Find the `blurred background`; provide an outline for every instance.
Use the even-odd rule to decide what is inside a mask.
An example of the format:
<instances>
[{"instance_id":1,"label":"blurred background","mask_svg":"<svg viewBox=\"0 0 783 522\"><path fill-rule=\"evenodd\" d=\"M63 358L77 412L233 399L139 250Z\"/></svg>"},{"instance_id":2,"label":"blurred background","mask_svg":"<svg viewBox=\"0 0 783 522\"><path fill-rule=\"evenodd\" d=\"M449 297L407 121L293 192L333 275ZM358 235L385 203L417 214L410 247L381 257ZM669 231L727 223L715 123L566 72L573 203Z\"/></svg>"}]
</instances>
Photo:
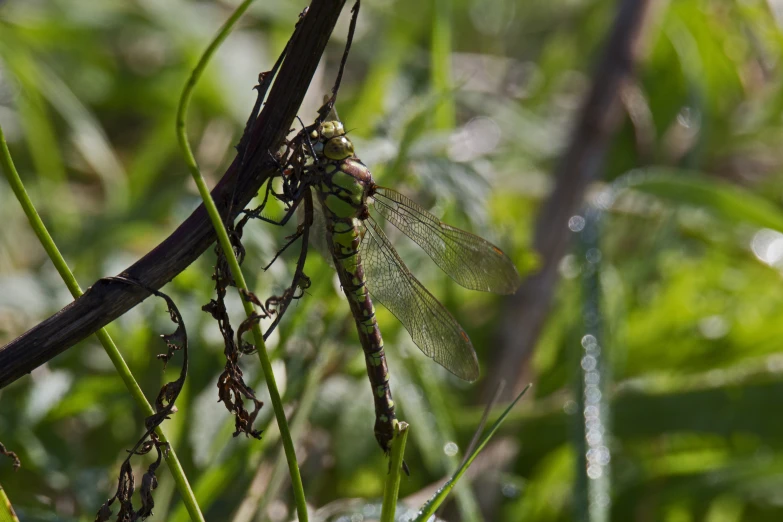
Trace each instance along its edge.
<instances>
[{"instance_id":1,"label":"blurred background","mask_svg":"<svg viewBox=\"0 0 783 522\"><path fill-rule=\"evenodd\" d=\"M646 20L637 78L622 91L622 116L596 180L588 188L585 207L567 220L572 247L557 262L550 306L463 290L405 238L391 238L412 270L464 326L476 347L484 376L476 385L461 382L421 354L392 315L379 308L399 416L413 425L406 458L412 476L403 479L401 495L414 511L458 464L504 371L507 395L532 381L534 386L477 461L441 516L454 521L548 521L591 520L693 522L775 521L783 519L783 375L781 277L783 254L781 74L783 4L778 0L680 0L655 2ZM524 275L542 263L533 251L533 231L611 26L619 4L613 0L365 0L337 107L361 157L379 182L408 195L448 222L488 238L506 251ZM83 288L130 265L173 231L201 202L178 152L174 130L176 104L188 73L236 2L7 0L0 3L0 122L28 191ZM0 479L22 521L93 520L98 507L113 494L121 461L144 430L141 415L96 339L89 338L0 392L0 439L24 461L18 473L0 460ZM304 271L314 280L307 296L294 304L269 344L279 385L291 412L307 498L322 520L361 521L374 517L388 466L374 439L372 401L356 330L332 270L313 252ZM216 380L224 365L222 340L215 322L200 309L213 295L211 250L164 288L180 306L191 340L191 371L174 417L164 424L209 521L290 521L291 494L274 422L256 357L241 359L248 380L267 404L256 425L266 430L262 441L232 437L233 419L217 401ZM215 184L230 161L255 97L252 87L285 45L304 3L264 0L253 5L216 55L195 92L188 127L197 159L209 183ZM71 301L3 177L0 184L0 342L5 344ZM178 370L176 357L165 374L155 356L165 349L158 336L173 330L162 304L149 299L108 328L150 400ZM292 230L253 222L245 228L245 273L258 296L278 295L291 279L296 251L261 270ZM347 33L349 9L345 9L299 115L307 123L331 86ZM154 521L188 520L165 465L159 473ZM532 314L541 314L541 332L518 330ZM242 306L229 292L230 311L239 325Z\"/></svg>"}]
</instances>

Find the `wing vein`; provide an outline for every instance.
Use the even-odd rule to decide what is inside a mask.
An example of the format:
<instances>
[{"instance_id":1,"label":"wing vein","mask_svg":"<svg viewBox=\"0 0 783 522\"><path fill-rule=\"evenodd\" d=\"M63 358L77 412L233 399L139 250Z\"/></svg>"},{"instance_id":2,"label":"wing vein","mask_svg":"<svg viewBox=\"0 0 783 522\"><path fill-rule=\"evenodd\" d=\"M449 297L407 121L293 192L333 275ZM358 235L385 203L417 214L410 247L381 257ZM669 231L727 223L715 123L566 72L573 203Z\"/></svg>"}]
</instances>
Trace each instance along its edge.
<instances>
[{"instance_id":1,"label":"wing vein","mask_svg":"<svg viewBox=\"0 0 783 522\"><path fill-rule=\"evenodd\" d=\"M360 253L366 276L368 288L372 297L392 312L409 332L415 344L427 355L456 375L467 380L475 380L478 376L478 363L472 346L467 336L453 317L421 283L412 275L375 221L371 218L364 221L365 233L360 246Z\"/></svg>"}]
</instances>

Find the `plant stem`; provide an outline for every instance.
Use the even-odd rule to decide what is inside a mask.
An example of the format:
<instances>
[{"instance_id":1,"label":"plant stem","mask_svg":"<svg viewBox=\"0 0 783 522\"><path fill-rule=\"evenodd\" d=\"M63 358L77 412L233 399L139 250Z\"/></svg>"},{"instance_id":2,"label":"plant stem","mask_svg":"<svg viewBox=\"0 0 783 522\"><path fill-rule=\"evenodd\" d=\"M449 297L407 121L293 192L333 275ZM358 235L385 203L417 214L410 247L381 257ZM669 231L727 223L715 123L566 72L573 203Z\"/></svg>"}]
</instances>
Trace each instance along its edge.
<instances>
[{"instance_id":1,"label":"plant stem","mask_svg":"<svg viewBox=\"0 0 783 522\"><path fill-rule=\"evenodd\" d=\"M177 113L176 126L177 136L186 163L197 186L208 214L217 234L220 246L224 253L240 295L240 299L248 317L256 313L254 305L241 296L242 291L249 292L248 286L235 255L225 226L204 179L200 172L188 141L185 126L185 120L193 89L198 81L211 57L230 32L236 22L253 0L245 0L224 24L214 39L207 48L187 81L182 93ZM293 488L299 522L307 522L308 518L307 509L301 477L297 461L293 442L261 330L257 322L252 327L253 337L262 369L266 379L270 397L283 444Z\"/></svg>"},{"instance_id":2,"label":"plant stem","mask_svg":"<svg viewBox=\"0 0 783 522\"><path fill-rule=\"evenodd\" d=\"M384 490L382 509L380 522L394 522L397 502L399 494L399 488L401 476L401 471L404 465L403 459L407 438L409 431L409 425L405 422L399 422L395 427L394 440L393 438L390 460L390 469Z\"/></svg>"},{"instance_id":3,"label":"plant stem","mask_svg":"<svg viewBox=\"0 0 783 522\"><path fill-rule=\"evenodd\" d=\"M75 300L83 294L79 285L37 212L14 165L1 126L0 129L0 162L7 179L41 244ZM152 416L155 412L147 400L114 342L104 327L96 332L96 336L114 365L117 372L139 408L144 412L145 416ZM192 520L202 522L204 518L173 447L166 456L167 463ZM161 441L168 442L163 430L159 427L155 430Z\"/></svg>"},{"instance_id":4,"label":"plant stem","mask_svg":"<svg viewBox=\"0 0 783 522\"><path fill-rule=\"evenodd\" d=\"M465 459L461 465L441 488L422 506L417 515L411 522L427 522L443 502L451 491L456 485L472 463L506 419L513 408L530 387L529 383L516 398L509 405L491 427L490 427L481 441Z\"/></svg>"},{"instance_id":5,"label":"plant stem","mask_svg":"<svg viewBox=\"0 0 783 522\"><path fill-rule=\"evenodd\" d=\"M447 93L447 97L438 103L434 112L434 126L439 130L451 131L454 127L456 119L454 106L453 89L451 80L452 28L453 19L452 14L452 2L448 0L433 0L433 15L432 36L430 53L431 57L431 81L436 94L442 96Z\"/></svg>"}]
</instances>

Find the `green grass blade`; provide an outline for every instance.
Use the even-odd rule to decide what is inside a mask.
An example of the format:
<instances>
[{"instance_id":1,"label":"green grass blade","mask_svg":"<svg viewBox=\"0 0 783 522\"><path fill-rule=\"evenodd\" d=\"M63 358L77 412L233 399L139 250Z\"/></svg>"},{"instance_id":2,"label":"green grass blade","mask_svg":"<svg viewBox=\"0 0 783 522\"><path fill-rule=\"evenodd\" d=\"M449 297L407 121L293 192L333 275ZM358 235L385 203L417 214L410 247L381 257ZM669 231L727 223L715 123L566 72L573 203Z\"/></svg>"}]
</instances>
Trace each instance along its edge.
<instances>
[{"instance_id":1,"label":"green grass blade","mask_svg":"<svg viewBox=\"0 0 783 522\"><path fill-rule=\"evenodd\" d=\"M92 168L103 184L107 195L107 207L116 212L126 209L128 192L126 174L120 160L110 143L97 117L91 112L53 69L43 64L38 64L36 73L39 92L63 118L69 126L74 144L85 160ZM9 50L7 46L3 53L16 52L13 48Z\"/></svg>"},{"instance_id":2,"label":"green grass blade","mask_svg":"<svg viewBox=\"0 0 783 522\"><path fill-rule=\"evenodd\" d=\"M15 513L11 503L1 484L0 487L0 522L19 522L19 520Z\"/></svg>"},{"instance_id":3,"label":"green grass blade","mask_svg":"<svg viewBox=\"0 0 783 522\"><path fill-rule=\"evenodd\" d=\"M50 198L42 209L45 214L50 213L57 218L50 220L50 225L55 232L66 234L70 231L79 228L79 213L71 211L77 207L70 189L65 168L59 147L56 128L39 88L42 83L36 62L23 45L16 43L10 27L2 26L11 45L0 44L0 56L8 69L19 82L21 89L17 99L17 107L19 114L19 120L34 168L40 178L39 183L43 192L50 191L58 194L58 198Z\"/></svg>"},{"instance_id":4,"label":"green grass blade","mask_svg":"<svg viewBox=\"0 0 783 522\"><path fill-rule=\"evenodd\" d=\"M249 292L248 286L234 253L229 237L205 180L201 174L189 144L186 132L185 119L193 90L214 53L231 31L234 25L253 0L245 0L224 24L205 51L185 84L179 103L176 121L176 132L185 162L197 186L198 190L217 235L219 243L224 253L239 292ZM256 322L251 329L260 362L266 381L288 464L299 522L307 522L308 516L301 476L296 457L293 441L260 326ZM248 317L252 316L256 313L254 304L240 296L240 300Z\"/></svg>"},{"instance_id":5,"label":"green grass blade","mask_svg":"<svg viewBox=\"0 0 783 522\"><path fill-rule=\"evenodd\" d=\"M421 509L418 515L412 522L424 522L429 519L446 499L448 495L473 462L505 420L513 408L531 386L527 385L522 391L506 409L488 431L486 435L456 472L452 476Z\"/></svg>"},{"instance_id":6,"label":"green grass blade","mask_svg":"<svg viewBox=\"0 0 783 522\"><path fill-rule=\"evenodd\" d=\"M580 245L578 250L580 258L588 260L591 268L583 272L581 297L582 317L595 318L584 322L584 328L579 333L582 349L571 354L575 381L574 388L577 415L572 415L572 440L576 461L576 479L574 483L572 499L575 521L596 522L608 522L611 508L612 476L609 457L604 461L600 456L606 452L607 456L611 455L609 441L612 437L611 406L608 390L611 386L611 375L608 359L616 348L605 333L608 320L602 281L604 273L600 258L591 258L590 251L600 251L603 229L601 225L602 211L591 209L585 212L585 226L579 235Z\"/></svg>"},{"instance_id":7,"label":"green grass blade","mask_svg":"<svg viewBox=\"0 0 783 522\"><path fill-rule=\"evenodd\" d=\"M56 129L38 87L43 83L36 62L22 43L15 38L15 34L10 26L4 26L5 38L11 45L0 45L0 55L8 68L18 80L22 89L19 99L20 122L24 130L34 167L41 177L55 184L65 184L67 177L61 154L59 150Z\"/></svg>"},{"instance_id":8,"label":"green grass blade","mask_svg":"<svg viewBox=\"0 0 783 522\"><path fill-rule=\"evenodd\" d=\"M177 142L176 137L171 135L170 120L169 114L164 112L165 116L159 117L151 126L128 167L128 177L132 182L129 188L130 192L130 203L132 208L144 205L149 198L150 194L165 172L166 165L177 152Z\"/></svg>"},{"instance_id":9,"label":"green grass blade","mask_svg":"<svg viewBox=\"0 0 783 522\"><path fill-rule=\"evenodd\" d=\"M414 437L418 436L421 440L422 431L435 431L435 437L427 433L423 434L433 439L453 441L458 440L449 412L452 410L438 382L428 377L426 367L409 358L406 362L412 372L417 374L418 385L421 386L430 408L426 413L434 415L435 427L423 430L421 428L414 433ZM482 520L479 505L472 488L459 486L455 490L457 504L462 522L472 522ZM450 457L440 448L440 443L435 440L430 441L426 439L418 441L423 456L427 456L433 459L437 459L448 473L453 473L461 463L456 457ZM481 423L475 435L475 443L478 443L478 438L484 430L484 423ZM406 415L410 418L412 405L409 400L406 404ZM496 401L493 401L486 410L487 415ZM473 446L468 446L465 457L471 452Z\"/></svg>"},{"instance_id":10,"label":"green grass blade","mask_svg":"<svg viewBox=\"0 0 783 522\"><path fill-rule=\"evenodd\" d=\"M741 221L783 232L783 210L768 199L758 195L740 186L691 172L666 169L652 169L639 176L633 175L628 179L627 187L654 195L667 200L701 207L709 210L719 216L732 221Z\"/></svg>"},{"instance_id":11,"label":"green grass blade","mask_svg":"<svg viewBox=\"0 0 783 522\"><path fill-rule=\"evenodd\" d=\"M433 0L433 19L431 49L431 81L434 92L439 95L448 94L448 97L440 102L435 109L434 118L434 125L437 130L450 130L454 128L456 120L454 103L452 95L451 72L452 33L451 26L453 18L452 13L452 0Z\"/></svg>"},{"instance_id":12,"label":"green grass blade","mask_svg":"<svg viewBox=\"0 0 783 522\"><path fill-rule=\"evenodd\" d=\"M195 495L199 500L201 506L206 510L210 509L217 502L221 499L224 491L225 484L231 482L241 470L242 459L242 455L232 455L232 457L224 461L218 466L210 466L200 474L197 481L194 482L194 489ZM166 522L186 522L188 514L181 504L175 508L166 518Z\"/></svg>"},{"instance_id":13,"label":"green grass blade","mask_svg":"<svg viewBox=\"0 0 783 522\"><path fill-rule=\"evenodd\" d=\"M395 434L392 444L390 460L390 470L387 477L384 493L381 516L380 522L394 522L395 513L399 494L399 489L401 474L404 464L403 457L409 431L409 425L405 422L398 422L395 427Z\"/></svg>"},{"instance_id":14,"label":"green grass blade","mask_svg":"<svg viewBox=\"0 0 783 522\"><path fill-rule=\"evenodd\" d=\"M1 127L0 130L0 165L41 244L72 295L75 299L83 294L82 290L45 226L30 198L14 165ZM102 328L96 332L96 336L101 343L134 400L147 417L156 413L147 400L114 342L106 330ZM173 448L166 454L166 460L185 504L193 521L200 521L204 520L195 497L185 476L184 471ZM159 426L156 431L162 442L169 441Z\"/></svg>"},{"instance_id":15,"label":"green grass blade","mask_svg":"<svg viewBox=\"0 0 783 522\"><path fill-rule=\"evenodd\" d=\"M364 122L352 132L357 135L370 136L383 116L385 111L384 104L389 90L395 83L406 57L411 52L405 17L396 17L397 21L389 29L389 34L383 47L378 50L378 59L372 61L359 93L355 98L353 105L348 107L344 112L341 108L341 115L346 122Z\"/></svg>"},{"instance_id":16,"label":"green grass blade","mask_svg":"<svg viewBox=\"0 0 783 522\"><path fill-rule=\"evenodd\" d=\"M299 406L291 423L291 430L294 438L298 439L306 427L310 415L318 399L319 386L322 382L327 368L332 364L337 352L334 348L329 347L318 358L313 369L307 375L302 393L299 400ZM269 504L277 497L283 485L285 464L284 453L281 453L278 457L266 488L260 501L254 502L253 515L264 513ZM245 500L252 499L253 492L249 490ZM241 518L237 514L231 522L241 522Z\"/></svg>"},{"instance_id":17,"label":"green grass blade","mask_svg":"<svg viewBox=\"0 0 783 522\"><path fill-rule=\"evenodd\" d=\"M11 50L6 46L0 46L0 53L4 62L20 83L24 90L20 93L19 100L20 122L24 130L33 163L40 176L57 184L64 184L67 177L58 146L57 135L55 128L41 94L36 88L42 83L35 62L20 44L19 46Z\"/></svg>"}]
</instances>

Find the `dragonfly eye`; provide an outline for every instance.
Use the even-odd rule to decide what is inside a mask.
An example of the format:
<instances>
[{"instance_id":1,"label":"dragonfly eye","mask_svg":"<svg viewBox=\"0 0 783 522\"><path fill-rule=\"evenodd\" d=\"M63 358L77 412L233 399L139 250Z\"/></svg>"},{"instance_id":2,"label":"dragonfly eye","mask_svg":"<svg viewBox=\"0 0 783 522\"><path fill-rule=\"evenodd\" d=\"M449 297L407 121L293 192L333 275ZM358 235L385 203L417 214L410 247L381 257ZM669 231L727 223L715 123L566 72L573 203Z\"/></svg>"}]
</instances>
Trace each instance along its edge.
<instances>
[{"instance_id":1,"label":"dragonfly eye","mask_svg":"<svg viewBox=\"0 0 783 522\"><path fill-rule=\"evenodd\" d=\"M346 136L339 136L329 140L325 143L323 152L326 157L333 160L342 160L354 155L354 150L351 142Z\"/></svg>"},{"instance_id":2,"label":"dragonfly eye","mask_svg":"<svg viewBox=\"0 0 783 522\"><path fill-rule=\"evenodd\" d=\"M343 125L340 121L326 121L321 126L321 134L323 138L330 139L334 137L344 135L345 133Z\"/></svg>"}]
</instances>

